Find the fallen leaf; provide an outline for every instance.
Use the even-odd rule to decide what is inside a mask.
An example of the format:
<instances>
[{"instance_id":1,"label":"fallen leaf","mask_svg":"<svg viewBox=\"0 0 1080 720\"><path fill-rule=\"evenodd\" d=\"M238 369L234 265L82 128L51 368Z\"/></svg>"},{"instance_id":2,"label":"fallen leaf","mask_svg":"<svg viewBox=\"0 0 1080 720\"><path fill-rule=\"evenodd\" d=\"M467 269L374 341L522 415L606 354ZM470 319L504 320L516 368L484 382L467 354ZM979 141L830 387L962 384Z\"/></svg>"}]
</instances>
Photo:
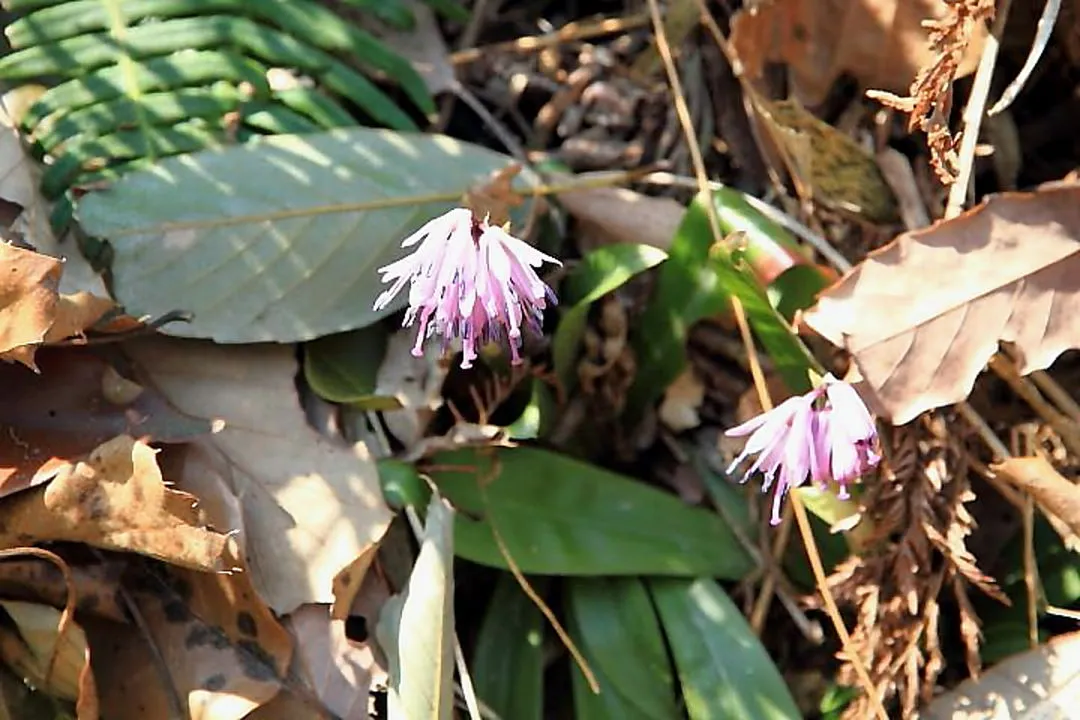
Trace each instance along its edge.
<instances>
[{"instance_id":1,"label":"fallen leaf","mask_svg":"<svg viewBox=\"0 0 1080 720\"><path fill-rule=\"evenodd\" d=\"M388 717L392 720L419 718L436 718L447 720L453 715L454 696L452 679L454 666L453 639L454 626L453 589L453 509L435 492L429 505L419 553L405 591L389 599L383 606L376 628L376 638L389 663Z\"/></svg>"},{"instance_id":2,"label":"fallen leaf","mask_svg":"<svg viewBox=\"0 0 1080 720\"><path fill-rule=\"evenodd\" d=\"M19 362L35 370L34 353L42 343L55 343L81 334L96 323L116 305L112 301L83 291L70 295L60 295L58 291L64 264L56 258L0 242L0 359Z\"/></svg>"},{"instance_id":3,"label":"fallen leaf","mask_svg":"<svg viewBox=\"0 0 1080 720\"><path fill-rule=\"evenodd\" d=\"M106 716L120 720L173 716L168 707L178 700L190 720L240 720L281 692L292 653L292 639L256 595L245 572L231 574L180 572L163 576L148 570L127 590L162 661L156 665L143 636L102 621L87 624L95 652L95 668L102 691L102 705Z\"/></svg>"},{"instance_id":4,"label":"fallen leaf","mask_svg":"<svg viewBox=\"0 0 1080 720\"><path fill-rule=\"evenodd\" d=\"M923 21L942 18L946 13L948 0L770 0L742 9L731 18L731 42L747 76L753 80L759 80L768 62L785 62L793 79L793 95L805 105L816 106L822 102L835 80L842 74L850 74L864 87L906 92L920 69L935 59ZM966 48L958 78L973 71L981 52L984 31Z\"/></svg>"},{"instance_id":5,"label":"fallen leaf","mask_svg":"<svg viewBox=\"0 0 1080 720\"><path fill-rule=\"evenodd\" d=\"M352 605L367 575L367 571L378 552L378 545L372 545L334 577L333 585L334 601L331 611L331 617L336 620L344 620L351 612Z\"/></svg>"},{"instance_id":6,"label":"fallen leaf","mask_svg":"<svg viewBox=\"0 0 1080 720\"><path fill-rule=\"evenodd\" d=\"M62 270L62 263L57 259L0 242L0 359L13 360L34 368L33 349L43 342L54 322L58 298L57 290Z\"/></svg>"},{"instance_id":7,"label":"fallen leaf","mask_svg":"<svg viewBox=\"0 0 1080 720\"><path fill-rule=\"evenodd\" d=\"M156 462L154 449L127 436L120 436L97 447L87 460L63 467L48 485L12 496L0 505L0 547L15 547L42 541L63 541L80 542L106 549L135 552L181 566L208 571L217 570L229 538L200 526L195 497L166 487Z\"/></svg>"},{"instance_id":8,"label":"fallen leaf","mask_svg":"<svg viewBox=\"0 0 1080 720\"><path fill-rule=\"evenodd\" d=\"M349 449L325 439L308 426L294 383L298 368L293 347L274 345L220 346L205 342L154 338L130 342L125 347L138 364L147 381L184 414L198 418L222 420L223 430L195 441L225 479L242 506L245 564L260 595L278 614L286 614L302 604L333 602L332 579L382 536L392 516L382 499L375 465L362 444Z\"/></svg>"},{"instance_id":9,"label":"fallen leaf","mask_svg":"<svg viewBox=\"0 0 1080 720\"><path fill-rule=\"evenodd\" d=\"M580 222L584 223L588 229L581 233L592 245L582 248L583 252L604 244L627 243L651 245L665 251L669 249L686 209L673 199L648 196L623 188L593 188L568 191L558 194L559 202ZM602 237L604 241L597 241L596 237Z\"/></svg>"},{"instance_id":10,"label":"fallen leaf","mask_svg":"<svg viewBox=\"0 0 1080 720\"><path fill-rule=\"evenodd\" d=\"M852 354L867 385L873 390L884 413L896 424L904 424L923 411L963 400L1000 341L1014 342L1021 357L1018 370L1023 374L1048 367L1061 352L1080 345L1080 194L1080 186L1072 185L995 196L955 219L904 234L870 256L825 293L803 318L811 328Z\"/></svg>"},{"instance_id":11,"label":"fallen leaf","mask_svg":"<svg viewBox=\"0 0 1080 720\"><path fill-rule=\"evenodd\" d=\"M849 136L817 118L795 100L760 104L760 115L768 125L772 137L782 144L802 183L812 192L814 199L826 206L856 213L873 223L895 223L899 219L896 200L873 157Z\"/></svg>"},{"instance_id":12,"label":"fallen leaf","mask_svg":"<svg viewBox=\"0 0 1080 720\"><path fill-rule=\"evenodd\" d=\"M369 716L370 691L375 676L385 685L385 671L379 665L369 643L356 643L346 637L344 621L331 619L329 607L324 605L305 605L289 615L288 626L298 640L298 672L309 684L314 695L341 720L366 720Z\"/></svg>"},{"instance_id":13,"label":"fallen leaf","mask_svg":"<svg viewBox=\"0 0 1080 720\"><path fill-rule=\"evenodd\" d=\"M0 435L0 498L50 480L60 468L78 461L100 444L120 434L165 443L185 442L213 430L211 423L179 414L151 388L144 388L121 377L104 355L87 348L43 348L35 358L41 373L36 374L19 365L0 365L0 387L4 387L4 402L0 404L0 424L6 428Z\"/></svg>"},{"instance_id":14,"label":"fallen leaf","mask_svg":"<svg viewBox=\"0 0 1080 720\"><path fill-rule=\"evenodd\" d=\"M1014 656L999 663L976 679L969 679L951 691L937 697L919 716L927 720L1030 720L1075 717L1075 710L1080 699L1080 631L1054 637L1043 646Z\"/></svg>"},{"instance_id":15,"label":"fallen leaf","mask_svg":"<svg viewBox=\"0 0 1080 720\"><path fill-rule=\"evenodd\" d=\"M8 560L0 564L0 597L46 604L56 608L63 608L67 600L68 588L63 575L58 567L51 562L35 559L22 560ZM127 615L118 602L116 588L125 564L120 558L111 558L101 562L71 566L70 570L76 598L75 610L80 613L99 616L120 622L127 622Z\"/></svg>"},{"instance_id":16,"label":"fallen leaf","mask_svg":"<svg viewBox=\"0 0 1080 720\"><path fill-rule=\"evenodd\" d=\"M1042 456L1034 456L1008 459L992 466L992 470L1000 477L1032 495L1037 502L1066 524L1075 534L1080 535L1080 487L1065 478Z\"/></svg>"},{"instance_id":17,"label":"fallen leaf","mask_svg":"<svg viewBox=\"0 0 1080 720\"><path fill-rule=\"evenodd\" d=\"M376 375L375 395L396 398L401 408L383 412L383 419L390 433L407 448L413 448L423 439L427 426L442 403L442 386L449 368L441 359L442 354L435 344L428 344L422 357L416 358L410 353L415 340L415 331L407 328L390 335L383 361Z\"/></svg>"},{"instance_id":18,"label":"fallen leaf","mask_svg":"<svg viewBox=\"0 0 1080 720\"><path fill-rule=\"evenodd\" d=\"M97 693L90 663L90 652L84 630L69 618L62 626L62 613L50 606L11 600L0 600L0 605L14 624L14 628L5 627L0 635L0 654L5 662L18 672L29 684L61 699L76 702L78 720L96 720L99 714Z\"/></svg>"}]
</instances>

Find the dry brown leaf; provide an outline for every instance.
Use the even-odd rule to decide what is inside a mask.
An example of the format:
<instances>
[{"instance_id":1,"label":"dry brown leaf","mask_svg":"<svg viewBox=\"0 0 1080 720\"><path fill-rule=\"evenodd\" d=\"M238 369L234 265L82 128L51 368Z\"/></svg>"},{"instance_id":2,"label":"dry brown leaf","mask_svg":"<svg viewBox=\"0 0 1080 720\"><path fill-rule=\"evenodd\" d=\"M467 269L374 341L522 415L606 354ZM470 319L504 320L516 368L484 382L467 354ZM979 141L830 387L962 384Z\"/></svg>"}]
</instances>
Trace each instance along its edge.
<instances>
[{"instance_id":1,"label":"dry brown leaf","mask_svg":"<svg viewBox=\"0 0 1080 720\"><path fill-rule=\"evenodd\" d=\"M156 462L154 449L127 436L120 436L103 444L93 451L88 459L62 468L47 486L15 495L0 505L0 547L17 547L41 541L64 541L81 542L101 548L139 553L177 565L207 571L218 570L228 537L201 527L195 498L189 494L166 488Z\"/></svg>"},{"instance_id":2,"label":"dry brown leaf","mask_svg":"<svg viewBox=\"0 0 1080 720\"><path fill-rule=\"evenodd\" d=\"M369 709L369 692L375 676L385 685L385 672L378 664L369 643L356 643L346 638L344 621L330 619L329 607L322 605L305 605L289 616L288 624L298 641L298 675L309 683L315 697L342 720L367 720ZM368 624L374 628L375 613Z\"/></svg>"},{"instance_id":3,"label":"dry brown leaf","mask_svg":"<svg viewBox=\"0 0 1080 720\"><path fill-rule=\"evenodd\" d=\"M1020 373L1046 368L1063 351L1080 345L1080 253L1080 187L1075 185L994 196L980 206L952 220L905 234L873 254L822 295L817 305L803 316L807 324L827 339L851 352L867 385L874 391L882 411L896 424L904 424L923 411L964 399L1000 340L1015 343L1021 356Z\"/></svg>"},{"instance_id":4,"label":"dry brown leaf","mask_svg":"<svg viewBox=\"0 0 1080 720\"><path fill-rule=\"evenodd\" d=\"M81 334L116 306L112 301L83 291L70 295L58 295L64 263L53 257L0 242L0 359L19 362L35 370L34 353L42 343L54 343Z\"/></svg>"},{"instance_id":5,"label":"dry brown leaf","mask_svg":"<svg viewBox=\"0 0 1080 720\"><path fill-rule=\"evenodd\" d=\"M0 605L15 624L12 629L5 625L0 633L0 654L5 662L31 684L54 696L76 703L78 720L96 720L98 716L98 698L90 663L90 652L85 633L75 622L68 620L61 629L62 613L50 606L11 600L1 600Z\"/></svg>"},{"instance_id":6,"label":"dry brown leaf","mask_svg":"<svg viewBox=\"0 0 1080 720\"><path fill-rule=\"evenodd\" d=\"M397 398L401 408L383 412L384 421L390 433L408 449L416 447L424 438L427 427L443 401L441 389L449 368L441 359L442 353L429 343L423 357L417 358L410 353L415 339L413 331L404 328L390 336L383 362L377 373L375 395Z\"/></svg>"},{"instance_id":7,"label":"dry brown leaf","mask_svg":"<svg viewBox=\"0 0 1080 720\"><path fill-rule=\"evenodd\" d=\"M60 468L80 460L101 443L122 434L164 443L186 442L213 429L210 423L181 415L168 405L153 389L143 388L122 378L105 358L90 349L44 348L35 355L40 375L18 365L0 364L0 387L4 387L4 402L0 404L0 424L6 428L0 435L0 498L50 480Z\"/></svg>"},{"instance_id":8,"label":"dry brown leaf","mask_svg":"<svg viewBox=\"0 0 1080 720\"><path fill-rule=\"evenodd\" d=\"M659 419L670 429L676 432L680 432L694 428L701 424L699 411L705 399L706 389L702 381L695 373L692 367L688 368L678 376L666 390L658 412Z\"/></svg>"},{"instance_id":9,"label":"dry brown leaf","mask_svg":"<svg viewBox=\"0 0 1080 720\"><path fill-rule=\"evenodd\" d=\"M1063 719L1075 717L1080 700L1080 632L1057 636L1039 648L1013 656L996 665L979 678L966 681L953 690L938 697L919 715L926 720L1009 720Z\"/></svg>"},{"instance_id":10,"label":"dry brown leaf","mask_svg":"<svg viewBox=\"0 0 1080 720\"><path fill-rule=\"evenodd\" d=\"M896 199L872 156L850 137L819 119L794 100L761 104L760 115L769 127L770 135L783 144L785 152L803 185L809 188L815 200L827 206L858 214L874 223L894 223L899 219Z\"/></svg>"},{"instance_id":11,"label":"dry brown leaf","mask_svg":"<svg viewBox=\"0 0 1080 720\"><path fill-rule=\"evenodd\" d=\"M563 192L558 195L559 202L580 222L586 226L585 232L579 233L588 238L588 246L582 248L583 252L603 244L622 243L647 244L668 251L685 212L685 208L673 199L647 196L624 188L594 188Z\"/></svg>"},{"instance_id":12,"label":"dry brown leaf","mask_svg":"<svg viewBox=\"0 0 1080 720\"><path fill-rule=\"evenodd\" d=\"M62 271L62 263L54 258L0 242L0 359L13 360L34 368L33 349L43 342L54 322L58 300L57 290Z\"/></svg>"},{"instance_id":13,"label":"dry brown leaf","mask_svg":"<svg viewBox=\"0 0 1080 720\"><path fill-rule=\"evenodd\" d=\"M1032 495L1036 501L1060 519L1076 534L1080 534L1080 487L1065 478L1042 456L1011 458L992 466L993 471L1000 477Z\"/></svg>"},{"instance_id":14,"label":"dry brown leaf","mask_svg":"<svg viewBox=\"0 0 1080 720\"><path fill-rule=\"evenodd\" d=\"M260 594L275 611L283 615L308 602L333 602L332 582L335 576L382 536L392 515L382 499L375 466L363 445L348 449L323 438L308 425L295 388L297 364L293 347L276 345L218 346L211 343L153 338L127 343L127 350L138 363L147 380L181 412L192 417L224 420L224 430L196 442L239 500L242 509L245 563Z\"/></svg>"},{"instance_id":15,"label":"dry brown leaf","mask_svg":"<svg viewBox=\"0 0 1080 720\"><path fill-rule=\"evenodd\" d=\"M63 608L68 598L68 587L63 574L54 563L42 560L30 559L0 563L0 596L5 598L45 604L58 608ZM127 618L118 601L115 590L126 562L119 556L101 562L69 567L76 596L75 608L79 613L99 616L120 622L127 622Z\"/></svg>"},{"instance_id":16,"label":"dry brown leaf","mask_svg":"<svg viewBox=\"0 0 1080 720\"><path fill-rule=\"evenodd\" d=\"M755 4L736 13L731 22L731 41L748 77L755 80L760 78L767 62L785 62L790 69L795 97L805 105L814 106L822 102L833 83L843 73L851 74L864 87L906 93L920 69L932 62L936 56L930 45L929 31L922 25L924 20L939 19L946 15L949 0L772 0ZM959 77L974 70L981 50L980 38L970 43L964 54Z\"/></svg>"},{"instance_id":17,"label":"dry brown leaf","mask_svg":"<svg viewBox=\"0 0 1080 720\"><path fill-rule=\"evenodd\" d=\"M182 704L185 717L195 720L240 720L281 692L292 653L292 640L256 595L245 573L219 574L182 571L166 577L146 573L129 592L162 662L156 664L143 637L106 621L87 622L95 655L95 669L102 691L102 707L107 717L123 720L172 716L170 703Z\"/></svg>"}]
</instances>

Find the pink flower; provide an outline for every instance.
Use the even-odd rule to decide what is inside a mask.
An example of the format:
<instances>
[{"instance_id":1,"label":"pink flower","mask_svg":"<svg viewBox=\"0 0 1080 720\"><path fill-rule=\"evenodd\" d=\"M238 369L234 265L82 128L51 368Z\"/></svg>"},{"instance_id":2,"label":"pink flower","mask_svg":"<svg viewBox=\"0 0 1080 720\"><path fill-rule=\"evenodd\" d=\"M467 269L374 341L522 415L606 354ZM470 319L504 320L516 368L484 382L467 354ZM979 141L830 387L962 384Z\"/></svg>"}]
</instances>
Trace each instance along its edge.
<instances>
[{"instance_id":1,"label":"pink flower","mask_svg":"<svg viewBox=\"0 0 1080 720\"><path fill-rule=\"evenodd\" d=\"M744 481L758 469L764 473L763 492L774 486L771 524L779 524L781 501L791 489L803 485L809 477L822 488L827 488L830 478L839 485L839 497L848 498L848 484L878 464L880 457L875 451L877 434L873 418L852 386L827 374L822 385L801 396L790 398L771 410L727 431L726 435L734 437L749 436L745 447L727 470L732 474L749 456L756 455L756 459L743 474Z\"/></svg>"},{"instance_id":2,"label":"pink flower","mask_svg":"<svg viewBox=\"0 0 1080 720\"><path fill-rule=\"evenodd\" d=\"M418 334L412 355L420 357L424 340L433 335L442 335L444 350L451 338L462 338L462 368L470 368L482 344L506 336L514 365L521 362L519 351L523 325L539 333L544 309L548 300L555 304L555 295L533 270L545 263L562 264L503 230L475 217L471 210L458 208L430 221L402 242L404 249L421 243L412 254L380 269L383 283L393 282L374 302L376 312L386 306L410 282L409 303L403 325L410 326L419 318Z\"/></svg>"}]
</instances>

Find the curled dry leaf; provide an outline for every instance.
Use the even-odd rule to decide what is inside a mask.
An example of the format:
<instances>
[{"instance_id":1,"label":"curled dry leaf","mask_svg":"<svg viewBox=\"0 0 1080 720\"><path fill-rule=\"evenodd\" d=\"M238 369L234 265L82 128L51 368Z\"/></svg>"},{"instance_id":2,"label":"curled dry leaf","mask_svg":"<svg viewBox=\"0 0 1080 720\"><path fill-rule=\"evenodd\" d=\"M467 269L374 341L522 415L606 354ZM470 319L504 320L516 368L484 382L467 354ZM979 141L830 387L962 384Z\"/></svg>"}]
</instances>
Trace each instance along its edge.
<instances>
[{"instance_id":1,"label":"curled dry leaf","mask_svg":"<svg viewBox=\"0 0 1080 720\"><path fill-rule=\"evenodd\" d=\"M63 575L57 566L44 560L28 559L0 563L0 597L46 604L58 608L63 608L68 598L68 588ZM104 561L69 567L76 596L76 610L82 614L95 615L119 622L127 622L127 617L116 596L116 588L124 567L124 561L118 558L111 558Z\"/></svg>"},{"instance_id":2,"label":"curled dry leaf","mask_svg":"<svg viewBox=\"0 0 1080 720\"><path fill-rule=\"evenodd\" d=\"M853 356L864 379L876 395L882 411L896 424L904 424L923 411L965 399L977 376L1002 340L1014 343L1021 356L1020 373L1046 368L1061 352L1080 345L1080 205L1080 186L1071 185L996 196L965 214L923 230L904 233L887 246L875 252L822 295L817 305L803 316L808 325L835 344L847 349Z\"/></svg>"},{"instance_id":3,"label":"curled dry leaf","mask_svg":"<svg viewBox=\"0 0 1080 720\"><path fill-rule=\"evenodd\" d=\"M156 462L154 449L128 436L120 436L97 447L87 460L61 468L47 486L13 496L0 506L0 547L16 547L42 541L61 541L81 542L101 548L139 553L173 564L206 571L218 570L228 537L202 527L194 496L166 488Z\"/></svg>"},{"instance_id":4,"label":"curled dry leaf","mask_svg":"<svg viewBox=\"0 0 1080 720\"><path fill-rule=\"evenodd\" d=\"M0 242L0 359L19 362L34 370L34 352L41 344L57 342L82 333L97 322L115 306L112 301L83 291L70 295L59 295L59 286L64 263L55 258Z\"/></svg>"},{"instance_id":5,"label":"curled dry leaf","mask_svg":"<svg viewBox=\"0 0 1080 720\"><path fill-rule=\"evenodd\" d=\"M944 18L951 3L946 0L772 0L741 9L731 20L731 41L748 77L757 80L768 62L785 62L789 67L793 80L795 96L806 105L817 105L823 100L835 80L843 73L853 75L864 88L876 88L899 92L907 91L920 69L936 58L923 21ZM974 71L981 49L981 36L958 55L962 58L958 76Z\"/></svg>"},{"instance_id":6,"label":"curled dry leaf","mask_svg":"<svg viewBox=\"0 0 1080 720\"><path fill-rule=\"evenodd\" d=\"M13 622L14 627L5 626L0 632L0 654L5 662L29 683L47 693L76 704L78 720L96 720L98 716L98 698L90 662L90 653L86 636L82 628L69 618L64 620L61 612L49 606L19 601L3 600L0 605Z\"/></svg>"},{"instance_id":7,"label":"curled dry leaf","mask_svg":"<svg viewBox=\"0 0 1080 720\"><path fill-rule=\"evenodd\" d=\"M4 402L0 404L0 424L6 428L0 435L0 498L50 480L60 468L81 459L101 443L122 434L163 443L186 442L213 429L209 422L181 415L168 405L156 391L124 380L104 357L87 348L44 348L35 357L41 373L35 374L21 366L0 364L0 387L4 387Z\"/></svg>"},{"instance_id":8,"label":"curled dry leaf","mask_svg":"<svg viewBox=\"0 0 1080 720\"><path fill-rule=\"evenodd\" d=\"M224 421L223 430L195 442L238 498L242 511L245 564L259 593L275 611L284 615L305 602L333 602L332 582L335 576L381 537L392 516L382 499L375 465L362 445L347 448L325 439L308 426L294 385L298 368L293 347L273 345L219 346L207 342L148 339L127 343L127 350L139 365L148 385L160 391L180 412L193 417Z\"/></svg>"},{"instance_id":9,"label":"curled dry leaf","mask_svg":"<svg viewBox=\"0 0 1080 720\"><path fill-rule=\"evenodd\" d=\"M1080 535L1080 487L1065 478L1042 456L1011 458L992 466L993 471L1000 477L1032 495L1039 504L1048 510L1067 525L1075 534Z\"/></svg>"}]
</instances>

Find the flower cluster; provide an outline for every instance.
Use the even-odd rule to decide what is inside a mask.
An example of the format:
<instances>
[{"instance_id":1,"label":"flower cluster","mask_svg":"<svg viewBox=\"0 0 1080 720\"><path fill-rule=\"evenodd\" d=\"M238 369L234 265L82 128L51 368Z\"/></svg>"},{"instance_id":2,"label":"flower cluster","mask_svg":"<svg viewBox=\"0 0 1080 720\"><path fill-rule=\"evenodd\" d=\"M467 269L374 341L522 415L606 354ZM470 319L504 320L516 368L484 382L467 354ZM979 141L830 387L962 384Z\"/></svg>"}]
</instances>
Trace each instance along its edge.
<instances>
[{"instance_id":1,"label":"flower cluster","mask_svg":"<svg viewBox=\"0 0 1080 720\"><path fill-rule=\"evenodd\" d=\"M470 368L481 346L487 342L507 337L514 365L521 362L519 351L524 326L538 333L547 301L555 303L555 295L533 270L545 263L562 264L498 227L476 217L471 210L458 208L430 221L402 242L404 249L420 243L412 254L380 269L383 282L393 284L375 300L376 312L386 306L410 282L409 302L403 326L420 321L413 355L421 356L424 341L435 334L443 337L444 350L451 338L458 337L462 340L462 368Z\"/></svg>"},{"instance_id":2,"label":"flower cluster","mask_svg":"<svg viewBox=\"0 0 1080 720\"><path fill-rule=\"evenodd\" d=\"M727 431L726 435L735 437L750 436L743 450L727 470L731 473L753 454L758 458L744 471L743 480L759 469L764 475L763 491L768 491L775 483L771 522L776 525L780 520L780 508L783 498L791 489L803 485L809 477L825 490L830 478L838 484L840 498L848 498L848 485L878 464L880 457L876 452L877 434L873 418L852 386L827 374L821 386L804 395L790 398L771 410Z\"/></svg>"}]
</instances>

